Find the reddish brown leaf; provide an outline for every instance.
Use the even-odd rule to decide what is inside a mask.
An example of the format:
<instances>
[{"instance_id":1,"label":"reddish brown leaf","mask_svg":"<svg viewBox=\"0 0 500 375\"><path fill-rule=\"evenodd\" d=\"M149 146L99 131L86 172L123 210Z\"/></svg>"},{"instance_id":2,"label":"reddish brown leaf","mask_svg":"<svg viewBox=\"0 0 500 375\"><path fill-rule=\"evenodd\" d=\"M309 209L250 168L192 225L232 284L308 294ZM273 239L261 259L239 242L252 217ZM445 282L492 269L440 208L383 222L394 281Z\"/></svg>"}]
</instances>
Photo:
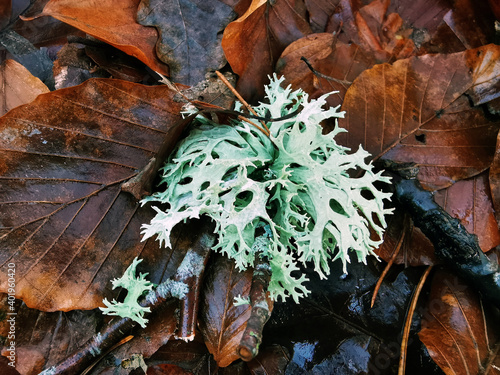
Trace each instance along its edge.
<instances>
[{"instance_id":1,"label":"reddish brown leaf","mask_svg":"<svg viewBox=\"0 0 500 375\"><path fill-rule=\"evenodd\" d=\"M165 345L158 349L156 353L151 358L152 363L175 363L186 369L193 369L205 368L209 366L210 357L200 332L199 330L192 341L176 340L171 340Z\"/></svg>"},{"instance_id":2,"label":"reddish brown leaf","mask_svg":"<svg viewBox=\"0 0 500 375\"><path fill-rule=\"evenodd\" d=\"M499 46L489 45L478 49L449 55L426 55L397 61L393 65L385 64L378 65L362 73L347 91L342 109L346 110L346 119L338 121L340 125L350 132L339 135L339 142L354 149L360 144L377 158L381 157L398 162L416 162L420 167L419 179L426 188L433 189L448 187L455 181L473 176L487 169L493 158L495 146L494 142L500 123L488 121L480 109L471 107L463 94L482 83L481 66L500 50ZM500 60L490 61L498 67L495 71L500 72Z\"/></svg>"},{"instance_id":3,"label":"reddish brown leaf","mask_svg":"<svg viewBox=\"0 0 500 375\"><path fill-rule=\"evenodd\" d=\"M140 226L149 221L154 214L148 207L140 207L132 194L121 191L121 184L133 177L148 164L165 142L173 148L181 129L173 126L179 119L180 104L172 100L174 93L164 86L149 87L111 79L88 80L81 85L41 95L32 103L14 109L0 119L0 237L1 291L7 291L7 263L16 263L16 296L26 302L28 306L44 310L90 309L101 305L103 297L111 298L110 280L122 274L136 255L146 259L139 268L150 269L152 282L159 282L163 277L171 277L183 256L177 253L171 260L168 250L160 249L155 241L140 242Z\"/></svg>"},{"instance_id":4,"label":"reddish brown leaf","mask_svg":"<svg viewBox=\"0 0 500 375\"><path fill-rule=\"evenodd\" d=\"M370 54L366 53L355 44L347 44L340 42L330 33L323 33L309 35L290 44L283 52L277 64L277 74L284 75L287 81L295 89L301 88L309 94L312 98L316 98L323 94L334 91L340 92L329 97L328 103L333 106L341 104L347 90L354 79L365 70L372 67L376 62L374 57ZM320 73L333 79L327 79L315 75L301 58L306 58L313 68Z\"/></svg>"},{"instance_id":5,"label":"reddish brown leaf","mask_svg":"<svg viewBox=\"0 0 500 375\"><path fill-rule=\"evenodd\" d=\"M251 310L250 305L234 306L234 298L238 296L247 297L250 291L253 270L241 272L235 268L234 262L223 256L217 256L214 262L207 271L200 311L199 325L209 351L214 357L220 367L225 367L240 358L236 352L247 323Z\"/></svg>"},{"instance_id":6,"label":"reddish brown leaf","mask_svg":"<svg viewBox=\"0 0 500 375\"><path fill-rule=\"evenodd\" d=\"M279 0L272 2L261 0L254 0L244 15L227 26L223 34L222 44L226 57L234 73L239 75L237 90L246 100L254 100L263 96L264 91L263 86L268 83L267 75L272 73L277 60L287 45L294 41L312 32L305 19L306 9L302 0Z\"/></svg>"},{"instance_id":7,"label":"reddish brown leaf","mask_svg":"<svg viewBox=\"0 0 500 375\"><path fill-rule=\"evenodd\" d=\"M388 57L401 58L413 53L419 54L432 53L451 53L479 47L492 41L494 36L493 21L487 3L470 0L460 0L456 1L438 0L434 1L422 0L401 0L397 1L379 0L363 2L351 0L341 0L329 18L325 32L338 32L341 28L338 39L346 43L352 42L361 46L368 51L373 51L378 57L385 61Z\"/></svg>"},{"instance_id":8,"label":"reddish brown leaf","mask_svg":"<svg viewBox=\"0 0 500 375\"><path fill-rule=\"evenodd\" d=\"M498 322L487 318L477 294L471 287L463 283L450 273L443 271L435 273L427 306L423 313L422 328L419 334L420 340L424 343L433 359L446 374L476 374L484 372L493 356L497 356L493 349L499 343L495 343L496 339L489 336L488 329L498 330Z\"/></svg>"},{"instance_id":9,"label":"reddish brown leaf","mask_svg":"<svg viewBox=\"0 0 500 375\"><path fill-rule=\"evenodd\" d=\"M136 22L136 16L139 0L102 0L97 2L92 0L51 0L44 8L41 15L51 16L75 27L109 44L138 59L157 72L168 75L168 67L157 58L155 51L155 47L158 37L157 31L153 28L143 26Z\"/></svg>"},{"instance_id":10,"label":"reddish brown leaf","mask_svg":"<svg viewBox=\"0 0 500 375\"><path fill-rule=\"evenodd\" d=\"M24 66L13 60L5 60L0 66L0 116L17 106L28 103L34 100L39 94L49 92L49 90L41 80L33 76Z\"/></svg>"}]
</instances>

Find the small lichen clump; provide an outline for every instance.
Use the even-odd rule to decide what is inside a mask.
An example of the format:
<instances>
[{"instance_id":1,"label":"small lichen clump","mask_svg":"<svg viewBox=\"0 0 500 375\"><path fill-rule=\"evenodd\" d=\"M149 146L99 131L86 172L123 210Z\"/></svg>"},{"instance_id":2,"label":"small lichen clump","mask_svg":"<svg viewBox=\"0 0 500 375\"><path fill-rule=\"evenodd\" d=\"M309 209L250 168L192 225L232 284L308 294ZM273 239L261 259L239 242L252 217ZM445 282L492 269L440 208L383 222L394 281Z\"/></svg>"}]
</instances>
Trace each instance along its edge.
<instances>
[{"instance_id":1,"label":"small lichen clump","mask_svg":"<svg viewBox=\"0 0 500 375\"><path fill-rule=\"evenodd\" d=\"M217 124L201 116L196 117L197 125L179 145L162 170L162 183L166 183L166 189L144 199L142 203L151 202L168 203L166 210L153 206L157 213L150 223L143 226L144 239L156 235L162 246L170 247L170 231L179 222L206 215L215 220L218 239L215 249L235 260L237 267L242 270L252 266L256 257L267 257L271 265L272 273L269 289L272 299L291 297L296 301L308 293L304 283L308 279L299 272L298 263L312 262L317 273L324 279L330 272L329 261L340 258L346 271L349 250L356 252L358 260L365 262L367 257L382 241L382 235L386 224L384 216L392 211L384 207L384 200L390 198L390 194L381 191L373 185L378 181L389 183L389 178L373 172L371 163L365 162L369 154L360 147L356 153L347 154L348 148L338 145L333 137L346 130L337 127L325 136L320 122L328 118L343 117L344 113L335 108L324 109L328 94L309 102L308 95L301 90L294 91L280 86L284 78L274 77L265 89L269 103L262 103L255 109L259 116L277 119L293 114L290 118L267 122L270 132L270 137L244 121L235 121L230 125ZM370 226L379 238L373 239L370 232ZM350 177L349 172L357 172L357 178Z\"/></svg>"},{"instance_id":2,"label":"small lichen clump","mask_svg":"<svg viewBox=\"0 0 500 375\"><path fill-rule=\"evenodd\" d=\"M145 328L148 320L144 318L144 313L150 312L150 308L142 307L138 302L140 297L147 291L151 291L154 285L149 281L144 278L149 274L140 273L139 277L135 277L137 265L143 260L135 258L132 263L127 269L121 278L112 280L113 289L120 287L127 289L128 292L123 302L117 302L114 298L112 302L110 302L105 298L102 302L107 306L106 308L100 307L100 308L104 314L118 316L125 318L129 318L135 321Z\"/></svg>"}]
</instances>

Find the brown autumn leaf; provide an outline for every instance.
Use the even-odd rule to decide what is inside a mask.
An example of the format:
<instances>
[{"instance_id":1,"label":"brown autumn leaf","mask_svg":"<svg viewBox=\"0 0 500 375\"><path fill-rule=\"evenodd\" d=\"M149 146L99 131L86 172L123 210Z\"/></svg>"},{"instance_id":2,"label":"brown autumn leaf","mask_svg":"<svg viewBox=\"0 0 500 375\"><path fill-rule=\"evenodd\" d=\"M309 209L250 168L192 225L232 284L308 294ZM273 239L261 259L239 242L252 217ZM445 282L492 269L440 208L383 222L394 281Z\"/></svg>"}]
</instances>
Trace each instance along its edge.
<instances>
[{"instance_id":1,"label":"brown autumn leaf","mask_svg":"<svg viewBox=\"0 0 500 375\"><path fill-rule=\"evenodd\" d=\"M235 268L234 261L220 255L216 255L213 262L207 270L200 308L199 326L205 340L205 344L219 366L226 367L239 358L237 349L251 311L250 305L234 306L234 300L236 296L247 297L250 291L252 276L252 270L248 269L242 272Z\"/></svg>"},{"instance_id":2,"label":"brown autumn leaf","mask_svg":"<svg viewBox=\"0 0 500 375\"><path fill-rule=\"evenodd\" d=\"M415 227L410 217L406 213L397 210L388 219L388 226L384 236L384 242L375 251L380 258L387 262L394 258L393 262L396 264L403 264L406 266L411 266L434 265L439 263L434 254L434 246L427 237L423 234L419 228ZM394 255L395 251L398 251L397 255Z\"/></svg>"},{"instance_id":3,"label":"brown autumn leaf","mask_svg":"<svg viewBox=\"0 0 500 375\"><path fill-rule=\"evenodd\" d=\"M268 83L268 75L272 74L276 62L283 51L290 43L311 33L310 27L306 20L306 9L302 0L278 0L271 2L264 0L254 0L245 14L228 25L223 33L222 45L224 52L233 72L239 75L237 89L244 98L251 101L261 98L264 92L264 85Z\"/></svg>"},{"instance_id":4,"label":"brown autumn leaf","mask_svg":"<svg viewBox=\"0 0 500 375\"><path fill-rule=\"evenodd\" d=\"M295 89L301 88L314 99L326 93L334 91L339 91L328 98L328 102L332 107L341 104L347 90L354 79L365 70L375 65L376 61L372 54L366 53L358 46L354 44L346 44L337 40L335 36L329 33L322 33L318 34L311 34L292 43L284 50L276 65L276 73L285 77L287 82ZM333 79L328 79L314 74L302 59L303 56L316 71Z\"/></svg>"},{"instance_id":5,"label":"brown autumn leaf","mask_svg":"<svg viewBox=\"0 0 500 375\"><path fill-rule=\"evenodd\" d=\"M493 365L497 364L500 360L496 348L499 344L498 338L491 334L496 330L498 334L498 320L492 319L485 313L484 308L475 290L461 281L454 275L447 271L439 270L434 276L428 302L422 316L422 328L419 334L420 340L424 343L433 359L446 374L476 374L485 373L496 374L500 373Z\"/></svg>"},{"instance_id":6,"label":"brown autumn leaf","mask_svg":"<svg viewBox=\"0 0 500 375\"><path fill-rule=\"evenodd\" d=\"M490 84L494 85L499 78L498 73L493 80L489 74L492 68L484 69L485 65L494 65L496 71L500 73L500 60L495 58L500 52L500 46L489 45L476 49L448 55L425 55L396 61L393 65L380 64L362 73L347 91L342 109L346 111L346 119L339 119L339 125L349 131L338 135L338 142L355 150L360 144L376 158L382 158L400 162L416 162L420 168L419 181L427 188L433 190L449 186L456 181L474 176L488 168L495 152L495 140L500 123L488 120L481 109L470 106L466 95L476 86L483 83L483 73L488 74Z\"/></svg>"},{"instance_id":7,"label":"brown autumn leaf","mask_svg":"<svg viewBox=\"0 0 500 375\"><path fill-rule=\"evenodd\" d=\"M168 66L159 60L155 52L155 47L158 37L157 31L153 28L140 25L136 20L137 10L140 0L102 0L97 2L93 0L51 0L44 8L40 16L51 16L83 31L96 38L105 42L145 63L150 68L167 76L169 72Z\"/></svg>"},{"instance_id":8,"label":"brown autumn leaf","mask_svg":"<svg viewBox=\"0 0 500 375\"><path fill-rule=\"evenodd\" d=\"M471 0L450 1L406 0L393 1L387 0L378 0L367 2L362 2L350 0L340 0L326 22L326 32L337 32L340 41L347 43L354 43L374 52L384 60L389 56L396 58L401 58L412 51L419 55L427 53L452 53L479 47L492 41L494 36L493 20L487 4Z\"/></svg>"},{"instance_id":9,"label":"brown autumn leaf","mask_svg":"<svg viewBox=\"0 0 500 375\"><path fill-rule=\"evenodd\" d=\"M182 129L173 125L178 121L181 104L172 100L174 93L164 86L150 87L112 79L92 79L81 85L41 95L32 103L14 109L0 119L0 237L1 291L7 291L7 263L16 263L16 296L30 307L45 311L95 308L102 305L103 296L112 299L110 280L122 274L136 255L146 260L138 267L150 271L150 280L157 283L173 274L182 259L182 255L162 248L154 241L140 242L140 225L150 221L154 214L151 208L139 206L135 197L121 190L122 183L137 175L157 153L164 142L172 148Z\"/></svg>"},{"instance_id":10,"label":"brown autumn leaf","mask_svg":"<svg viewBox=\"0 0 500 375\"><path fill-rule=\"evenodd\" d=\"M375 0L362 7L358 11L354 13L354 21L358 35L359 45L366 51L371 51L379 61L387 61L409 57L415 54L416 47L411 39L409 38L412 33L412 29L403 26L403 20L399 14L395 13L387 13L391 0Z\"/></svg>"},{"instance_id":11,"label":"brown autumn leaf","mask_svg":"<svg viewBox=\"0 0 500 375\"><path fill-rule=\"evenodd\" d=\"M8 59L4 61L0 66L0 117L13 108L32 101L40 94L45 93L50 91L44 83L39 79L31 74L24 66L13 60Z\"/></svg>"}]
</instances>

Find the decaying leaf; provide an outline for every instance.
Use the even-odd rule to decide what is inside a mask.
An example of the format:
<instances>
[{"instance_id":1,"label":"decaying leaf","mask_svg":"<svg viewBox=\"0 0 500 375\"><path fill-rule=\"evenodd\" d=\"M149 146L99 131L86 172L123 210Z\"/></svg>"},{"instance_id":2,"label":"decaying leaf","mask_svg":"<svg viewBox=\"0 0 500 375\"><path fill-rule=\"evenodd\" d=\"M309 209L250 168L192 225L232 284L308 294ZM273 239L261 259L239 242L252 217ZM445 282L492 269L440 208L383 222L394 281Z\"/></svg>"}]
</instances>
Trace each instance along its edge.
<instances>
[{"instance_id":1,"label":"decaying leaf","mask_svg":"<svg viewBox=\"0 0 500 375\"><path fill-rule=\"evenodd\" d=\"M29 308L17 300L14 305L10 305L6 295L1 295L0 300L0 313L3 318L0 324L0 336L7 338L10 331L11 324L6 319L14 317L16 330L14 334L16 353L16 369L22 374L37 374L45 368L65 359L68 353L78 348L82 342L87 341L96 331L102 323L101 314L97 311L85 311L77 310L69 312L42 312ZM0 346L2 355L10 355L8 349L12 340L7 340ZM8 315L10 306L14 307L16 315ZM4 371L0 366L0 370L3 375Z\"/></svg>"},{"instance_id":2,"label":"decaying leaf","mask_svg":"<svg viewBox=\"0 0 500 375\"><path fill-rule=\"evenodd\" d=\"M156 49L159 58L169 65L172 79L176 82L188 85L195 85L204 79L207 72L220 69L226 62L220 42L223 29L236 15L229 6L218 0L205 1L199 0L166 1L162 0L142 0L139 6L137 17L139 23L145 26L154 26L158 29L160 37Z\"/></svg>"},{"instance_id":3,"label":"decaying leaf","mask_svg":"<svg viewBox=\"0 0 500 375\"><path fill-rule=\"evenodd\" d=\"M483 82L484 76L476 73L484 71L480 68L487 60L482 56L496 55L500 47L489 45L473 50L447 55L428 55L399 60L392 65L380 64L362 73L347 91L342 109L347 111L346 119L338 121L340 125L350 131L341 139L341 143L355 149L360 144L374 155L398 162L416 162L420 168L419 179L426 188L433 189L448 187L455 181L473 176L487 169L493 158L495 147L495 139L500 123L487 120L481 109L470 106L464 94ZM488 75L490 84L494 85L500 79L497 73L494 78ZM498 60L491 64L499 65Z\"/></svg>"},{"instance_id":4,"label":"decaying leaf","mask_svg":"<svg viewBox=\"0 0 500 375\"><path fill-rule=\"evenodd\" d=\"M5 60L0 66L0 116L17 106L28 103L35 99L39 94L49 92L49 90L45 84L39 79L33 76L24 66L13 60Z\"/></svg>"},{"instance_id":5,"label":"decaying leaf","mask_svg":"<svg viewBox=\"0 0 500 375\"><path fill-rule=\"evenodd\" d=\"M470 233L477 235L480 247L486 253L500 243L500 234L496 220L486 171L479 175L468 179L459 181L447 188L437 191L434 195L435 202L445 209L452 216L459 219ZM434 246L412 222L410 218L405 218L405 214L397 211L395 216L388 219L388 229L384 238L384 242L377 251L378 256L388 262L401 240L401 249L395 260L396 264L402 264L414 266L439 264L434 254Z\"/></svg>"},{"instance_id":6,"label":"decaying leaf","mask_svg":"<svg viewBox=\"0 0 500 375\"><path fill-rule=\"evenodd\" d=\"M164 277L171 277L179 263L153 241L140 243L140 225L150 220L154 212L148 208L140 208L134 196L121 190L121 185L139 173L156 154L164 142L173 147L182 128L173 126L179 119L180 104L172 101L174 93L164 86L149 87L111 79L97 79L88 81L81 85L41 95L32 103L14 109L0 119L0 232L1 290L7 291L7 263L16 263L16 296L31 307L49 311L102 307L102 297L111 297L109 281L122 273L136 255L145 259L143 267L150 272L151 281L157 283Z\"/></svg>"},{"instance_id":7,"label":"decaying leaf","mask_svg":"<svg viewBox=\"0 0 500 375\"><path fill-rule=\"evenodd\" d=\"M102 0L97 2L93 0L51 0L44 8L41 15L50 16L69 24L109 44L138 59L154 70L165 75L169 74L168 67L156 57L155 48L158 37L157 31L152 28L140 25L136 20L137 10L140 0Z\"/></svg>"}]
</instances>

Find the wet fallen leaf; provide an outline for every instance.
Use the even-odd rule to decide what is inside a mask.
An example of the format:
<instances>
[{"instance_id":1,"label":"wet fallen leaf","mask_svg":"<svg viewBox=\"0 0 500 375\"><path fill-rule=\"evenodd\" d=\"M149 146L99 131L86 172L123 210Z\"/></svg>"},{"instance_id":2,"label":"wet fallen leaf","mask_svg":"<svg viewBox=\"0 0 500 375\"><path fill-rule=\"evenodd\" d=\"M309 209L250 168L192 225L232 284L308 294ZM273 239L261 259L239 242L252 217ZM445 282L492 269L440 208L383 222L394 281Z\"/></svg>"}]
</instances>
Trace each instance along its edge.
<instances>
[{"instance_id":1,"label":"wet fallen leaf","mask_svg":"<svg viewBox=\"0 0 500 375\"><path fill-rule=\"evenodd\" d=\"M7 263L16 263L16 295L31 307L45 311L94 308L102 304L103 297L111 297L110 280L121 274L136 255L144 258L143 268L150 269L151 281L156 282L173 274L178 264L154 241L140 242L140 226L155 214L149 207L140 207L135 197L121 190L121 184L133 177L150 162L165 141L173 148L181 129L173 127L179 118L180 104L172 101L174 93L164 86L149 87L111 79L88 80L82 85L41 95L32 103L14 109L0 119L0 173L2 182L0 190L0 238L1 290L7 291Z\"/></svg>"},{"instance_id":2,"label":"wet fallen leaf","mask_svg":"<svg viewBox=\"0 0 500 375\"><path fill-rule=\"evenodd\" d=\"M155 47L158 37L157 31L152 28L140 25L136 20L137 8L141 0L102 0L98 2L91 0L51 0L43 9L42 16L51 16L75 27L109 44L138 59L157 72L168 75L168 67L157 58L155 51Z\"/></svg>"},{"instance_id":3,"label":"wet fallen leaf","mask_svg":"<svg viewBox=\"0 0 500 375\"><path fill-rule=\"evenodd\" d=\"M239 358L236 350L246 327L246 323L250 315L250 305L234 306L234 299L238 296L247 297L250 290L252 275L251 269L241 272L235 268L234 262L223 256L216 256L214 262L207 270L200 310L199 325L209 352L213 355L215 360L220 367L226 367Z\"/></svg>"},{"instance_id":4,"label":"wet fallen leaf","mask_svg":"<svg viewBox=\"0 0 500 375\"><path fill-rule=\"evenodd\" d=\"M498 339L491 335L490 330L498 332L498 320L489 318L485 313L484 308L476 292L469 286L463 283L450 273L445 271L440 271L435 274L426 308L423 312L422 328L419 334L420 340L424 343L433 359L445 373L456 374L463 374L498 373L493 365L499 360L497 351Z\"/></svg>"},{"instance_id":5,"label":"wet fallen leaf","mask_svg":"<svg viewBox=\"0 0 500 375\"><path fill-rule=\"evenodd\" d=\"M434 246L426 236L422 233L420 229L414 226L412 221L406 213L396 212L388 220L388 226L384 236L384 241L380 247L375 252L380 258L387 262L394 258L394 264L403 264L406 266L412 266L433 265L439 263L434 253ZM398 254L394 255L395 250L400 246Z\"/></svg>"},{"instance_id":6,"label":"wet fallen leaf","mask_svg":"<svg viewBox=\"0 0 500 375\"><path fill-rule=\"evenodd\" d=\"M492 44L478 49L447 55L428 55L399 60L392 65L386 64L377 65L361 74L347 91L342 109L346 110L346 118L338 123L350 132L338 135L338 142L357 150L359 143L377 158L381 157L398 162L416 162L420 168L419 179L425 187L433 190L450 186L453 182L473 176L487 169L493 158L495 147L495 139L500 123L488 120L481 109L470 106L467 98L463 95L482 82L481 68L487 59L482 56L495 55L500 48ZM489 77L490 84L497 82ZM497 60L491 64L500 64Z\"/></svg>"},{"instance_id":7,"label":"wet fallen leaf","mask_svg":"<svg viewBox=\"0 0 500 375\"><path fill-rule=\"evenodd\" d=\"M34 100L39 94L49 92L49 90L45 84L39 79L33 76L24 66L13 60L5 60L0 66L0 116L17 106L28 103Z\"/></svg>"},{"instance_id":8,"label":"wet fallen leaf","mask_svg":"<svg viewBox=\"0 0 500 375\"><path fill-rule=\"evenodd\" d=\"M271 345L271 346L260 349L258 355L252 361L248 362L248 366L251 371L253 375L266 375L281 374L285 372L285 369L290 359L288 351L285 347L278 345Z\"/></svg>"},{"instance_id":9,"label":"wet fallen leaf","mask_svg":"<svg viewBox=\"0 0 500 375\"><path fill-rule=\"evenodd\" d=\"M273 72L274 65L286 46L292 42L312 32L306 20L306 8L300 0L278 0L274 2L270 2L263 0L254 0L245 14L228 25L224 31L222 46L227 59L234 73L239 75L237 90L246 100L254 100L263 96L263 86L269 82L267 76Z\"/></svg>"},{"instance_id":10,"label":"wet fallen leaf","mask_svg":"<svg viewBox=\"0 0 500 375\"><path fill-rule=\"evenodd\" d=\"M153 26L158 29L160 37L156 49L159 58L169 65L172 80L187 85L195 85L204 79L207 72L220 69L226 62L220 41L222 32L228 23L236 16L231 7L218 0L208 2L201 0L166 1L162 0L141 0L136 18L140 24L146 26Z\"/></svg>"}]
</instances>

